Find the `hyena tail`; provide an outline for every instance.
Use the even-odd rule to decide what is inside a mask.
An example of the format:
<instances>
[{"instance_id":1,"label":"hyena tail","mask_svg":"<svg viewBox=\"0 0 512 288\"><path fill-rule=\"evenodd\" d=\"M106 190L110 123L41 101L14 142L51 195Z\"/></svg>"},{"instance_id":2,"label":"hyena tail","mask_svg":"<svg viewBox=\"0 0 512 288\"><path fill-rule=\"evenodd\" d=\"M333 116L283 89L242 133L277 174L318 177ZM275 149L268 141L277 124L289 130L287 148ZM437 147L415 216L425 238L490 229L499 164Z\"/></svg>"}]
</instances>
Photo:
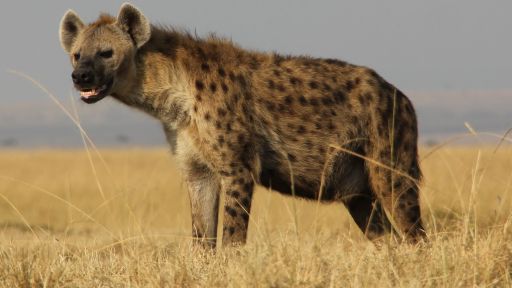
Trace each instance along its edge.
<instances>
[{"instance_id":1,"label":"hyena tail","mask_svg":"<svg viewBox=\"0 0 512 288\"><path fill-rule=\"evenodd\" d=\"M422 224L419 201L419 186L422 176L419 164L417 142L418 131L415 112L410 102L399 90L391 95L393 99L387 103L387 109L379 110L379 115L373 119L380 119L373 127L374 131L368 142L366 166L369 178L370 186L377 197L396 230L405 238L414 241L425 236L425 231Z\"/></svg>"}]
</instances>

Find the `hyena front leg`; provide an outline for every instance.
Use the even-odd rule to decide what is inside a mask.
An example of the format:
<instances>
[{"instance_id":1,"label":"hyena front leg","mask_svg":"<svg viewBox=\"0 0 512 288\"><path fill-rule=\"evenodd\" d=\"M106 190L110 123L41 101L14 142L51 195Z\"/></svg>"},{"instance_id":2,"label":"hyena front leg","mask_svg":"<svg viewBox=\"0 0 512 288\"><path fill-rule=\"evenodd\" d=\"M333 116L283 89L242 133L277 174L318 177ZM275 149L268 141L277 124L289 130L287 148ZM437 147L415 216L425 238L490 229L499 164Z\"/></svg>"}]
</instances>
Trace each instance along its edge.
<instances>
[{"instance_id":1,"label":"hyena front leg","mask_svg":"<svg viewBox=\"0 0 512 288\"><path fill-rule=\"evenodd\" d=\"M225 204L223 230L223 245L232 245L243 244L246 242L249 220L254 185L254 181L251 173L248 169L240 167L232 168L232 173L223 173L225 174L222 178L222 192L225 196Z\"/></svg>"},{"instance_id":2,"label":"hyena front leg","mask_svg":"<svg viewBox=\"0 0 512 288\"><path fill-rule=\"evenodd\" d=\"M186 175L186 181L188 185L192 217L192 234L194 238L194 242L205 247L214 248L216 247L218 217L220 182L217 174L212 172L209 167L197 160L191 160L187 162Z\"/></svg>"}]
</instances>

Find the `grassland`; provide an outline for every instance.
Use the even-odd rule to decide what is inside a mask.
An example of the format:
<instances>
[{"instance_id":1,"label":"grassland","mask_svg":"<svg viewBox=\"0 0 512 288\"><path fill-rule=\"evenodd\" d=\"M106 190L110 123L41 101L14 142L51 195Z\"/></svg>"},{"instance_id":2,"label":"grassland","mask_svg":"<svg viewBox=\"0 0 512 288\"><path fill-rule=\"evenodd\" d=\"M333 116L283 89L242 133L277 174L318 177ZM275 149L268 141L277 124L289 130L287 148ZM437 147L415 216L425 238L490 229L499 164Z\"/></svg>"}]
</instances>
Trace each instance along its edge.
<instances>
[{"instance_id":1,"label":"grassland","mask_svg":"<svg viewBox=\"0 0 512 288\"><path fill-rule=\"evenodd\" d=\"M144 150L101 150L102 160L96 153L79 150L0 151L0 286L5 287L225 287L425 287L512 286L512 241L511 220L512 148L503 147L495 153L492 147L452 148L442 148L427 157L428 148L422 152L422 165L425 176L422 193L422 207L429 236L427 242L416 245L400 244L389 241L378 248L364 239L341 205L325 205L287 198L261 188L256 191L248 244L239 248L221 249L215 253L198 250L191 246L189 204L185 186L168 152L164 149Z\"/></svg>"}]
</instances>

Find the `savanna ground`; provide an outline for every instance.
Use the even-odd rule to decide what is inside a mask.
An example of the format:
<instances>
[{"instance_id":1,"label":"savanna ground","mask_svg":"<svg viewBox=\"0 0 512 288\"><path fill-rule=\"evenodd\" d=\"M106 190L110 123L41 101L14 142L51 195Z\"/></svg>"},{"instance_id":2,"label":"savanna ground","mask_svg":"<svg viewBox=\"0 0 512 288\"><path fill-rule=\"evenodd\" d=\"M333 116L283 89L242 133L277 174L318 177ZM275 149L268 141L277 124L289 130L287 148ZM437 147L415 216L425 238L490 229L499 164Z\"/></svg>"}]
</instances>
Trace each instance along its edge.
<instances>
[{"instance_id":1,"label":"savanna ground","mask_svg":"<svg viewBox=\"0 0 512 288\"><path fill-rule=\"evenodd\" d=\"M167 149L100 150L101 158L94 150L38 150L0 151L0 286L5 287L154 287L367 287L423 287L512 286L512 216L511 211L512 149L505 144L495 153L495 146L444 147L429 155L429 148L422 149L422 166L425 176L422 192L423 217L428 231L428 241L417 245L401 244L387 240L378 248L363 237L342 205L328 205L291 199L259 187L256 191L247 245L239 248L220 249L215 253L198 250L191 246L189 203L185 187Z\"/></svg>"}]
</instances>

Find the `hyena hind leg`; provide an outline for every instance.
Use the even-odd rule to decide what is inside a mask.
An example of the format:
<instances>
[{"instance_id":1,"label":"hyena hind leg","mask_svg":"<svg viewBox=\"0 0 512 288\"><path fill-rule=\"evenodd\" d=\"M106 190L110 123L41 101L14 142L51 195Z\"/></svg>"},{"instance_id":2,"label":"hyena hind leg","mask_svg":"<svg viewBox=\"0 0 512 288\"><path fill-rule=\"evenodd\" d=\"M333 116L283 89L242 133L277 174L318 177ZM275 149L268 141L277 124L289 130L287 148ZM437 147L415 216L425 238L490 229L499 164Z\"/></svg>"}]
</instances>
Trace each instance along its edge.
<instances>
[{"instance_id":1,"label":"hyena hind leg","mask_svg":"<svg viewBox=\"0 0 512 288\"><path fill-rule=\"evenodd\" d=\"M380 201L370 194L370 189L366 194L359 194L343 199L342 201L357 225L369 240L379 240L385 235L393 231L391 223L383 210Z\"/></svg>"},{"instance_id":2,"label":"hyena hind leg","mask_svg":"<svg viewBox=\"0 0 512 288\"><path fill-rule=\"evenodd\" d=\"M348 210L357 225L369 240L376 240L388 233L392 231L391 224L383 210L380 202L370 186L364 160L360 158L340 152L337 152L330 160L332 164L325 166L331 168L325 170L324 174L329 175L326 190L327 194L332 190L336 192L335 199L343 203ZM357 153L362 153L356 148Z\"/></svg>"},{"instance_id":3,"label":"hyena hind leg","mask_svg":"<svg viewBox=\"0 0 512 288\"><path fill-rule=\"evenodd\" d=\"M396 171L392 171L388 168L378 166L373 164L369 164L371 184L383 207L391 218L394 226L403 236L407 240L414 242L418 241L426 236L425 230L422 224L419 199L419 169L416 158L408 163L405 161L396 166Z\"/></svg>"}]
</instances>

